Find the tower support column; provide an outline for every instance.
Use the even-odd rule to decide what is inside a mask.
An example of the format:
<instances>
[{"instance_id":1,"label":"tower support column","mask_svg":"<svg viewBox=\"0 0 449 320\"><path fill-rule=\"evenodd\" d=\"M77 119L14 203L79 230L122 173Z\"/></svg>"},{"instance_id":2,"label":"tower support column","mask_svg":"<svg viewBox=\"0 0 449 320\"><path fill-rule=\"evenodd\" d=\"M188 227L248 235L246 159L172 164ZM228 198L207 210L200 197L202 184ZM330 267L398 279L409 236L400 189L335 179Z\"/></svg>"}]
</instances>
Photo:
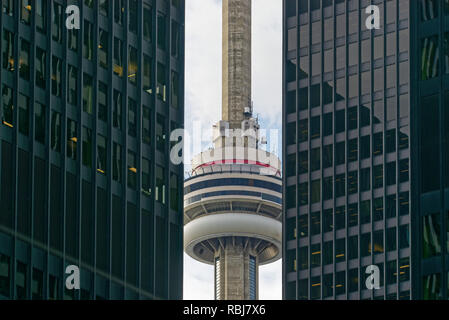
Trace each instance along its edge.
<instances>
[{"instance_id":1,"label":"tower support column","mask_svg":"<svg viewBox=\"0 0 449 320\"><path fill-rule=\"evenodd\" d=\"M257 253L251 248L249 239L233 238L227 238L222 241L224 248L222 247L216 252L215 261L215 298L218 300L258 300L258 262Z\"/></svg>"}]
</instances>

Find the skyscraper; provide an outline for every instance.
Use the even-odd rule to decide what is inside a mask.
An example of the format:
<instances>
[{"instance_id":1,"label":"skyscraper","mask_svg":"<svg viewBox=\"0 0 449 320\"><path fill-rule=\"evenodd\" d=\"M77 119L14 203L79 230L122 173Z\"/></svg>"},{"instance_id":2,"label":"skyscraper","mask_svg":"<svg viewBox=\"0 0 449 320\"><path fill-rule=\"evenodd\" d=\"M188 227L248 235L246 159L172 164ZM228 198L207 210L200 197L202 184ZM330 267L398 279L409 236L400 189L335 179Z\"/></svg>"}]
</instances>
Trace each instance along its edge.
<instances>
[{"instance_id":1,"label":"skyscraper","mask_svg":"<svg viewBox=\"0 0 449 320\"><path fill-rule=\"evenodd\" d=\"M170 163L168 138L170 130L184 126L184 0L178 0L97 0L72 1L58 0L6 0L2 2L1 27L1 77L2 102L0 115L0 299L178 299L182 297L182 188L183 168ZM80 268L80 290L68 290L65 286L65 269L69 264ZM66 18L78 11L66 10L69 5L76 5L80 14L80 30L66 28Z\"/></svg>"},{"instance_id":2,"label":"skyscraper","mask_svg":"<svg viewBox=\"0 0 449 320\"><path fill-rule=\"evenodd\" d=\"M260 148L259 125L257 119L253 117L253 111L251 99L251 0L223 0L223 92L222 119L214 127L213 148L193 157L191 177L184 182L184 244L186 253L197 260L215 266L215 299L220 300L258 300L258 266L278 260L281 256L281 239L282 235L281 214L281 194L280 161L276 156Z\"/></svg>"},{"instance_id":3,"label":"skyscraper","mask_svg":"<svg viewBox=\"0 0 449 320\"><path fill-rule=\"evenodd\" d=\"M427 299L448 298L448 192L448 158L449 62L449 0L383 0L375 1L353 0L284 0L284 59L283 108L284 130L284 238L283 294L286 299ZM372 273L365 273L370 265L378 266L380 274L380 289L369 290L365 282ZM380 28L369 29L378 8Z\"/></svg>"}]
</instances>

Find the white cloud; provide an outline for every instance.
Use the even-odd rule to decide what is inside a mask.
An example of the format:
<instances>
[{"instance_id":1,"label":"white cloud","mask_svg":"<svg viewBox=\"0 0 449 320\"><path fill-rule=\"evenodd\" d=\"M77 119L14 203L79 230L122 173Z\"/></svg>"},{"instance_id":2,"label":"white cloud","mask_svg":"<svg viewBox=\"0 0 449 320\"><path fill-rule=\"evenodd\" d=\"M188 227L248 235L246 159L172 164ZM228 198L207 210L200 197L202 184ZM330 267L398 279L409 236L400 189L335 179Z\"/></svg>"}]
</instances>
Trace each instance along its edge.
<instances>
[{"instance_id":1,"label":"white cloud","mask_svg":"<svg viewBox=\"0 0 449 320\"><path fill-rule=\"evenodd\" d=\"M185 129L191 129L194 121L201 121L203 129L209 128L221 118L221 98L222 24L222 0L186 0L186 41L185 102L186 110ZM282 0L253 0L253 9L252 24L253 28L252 59L252 86L254 106L254 112L259 115L262 128L268 129L281 128L282 119ZM213 267L198 262L185 255L184 262L184 299L213 299L214 289L213 278ZM282 295L281 288L282 283L281 279L282 267L281 261L260 268L259 291L259 299L281 299ZM281 146L279 136L278 146Z\"/></svg>"}]
</instances>

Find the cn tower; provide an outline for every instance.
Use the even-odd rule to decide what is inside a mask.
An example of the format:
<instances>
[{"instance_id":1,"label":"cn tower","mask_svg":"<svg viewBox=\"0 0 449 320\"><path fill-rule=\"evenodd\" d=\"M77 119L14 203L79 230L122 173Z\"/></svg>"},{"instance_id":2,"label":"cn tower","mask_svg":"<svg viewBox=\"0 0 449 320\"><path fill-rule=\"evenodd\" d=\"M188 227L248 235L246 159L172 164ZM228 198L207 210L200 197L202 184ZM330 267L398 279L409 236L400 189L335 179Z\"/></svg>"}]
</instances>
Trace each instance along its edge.
<instances>
[{"instance_id":1,"label":"cn tower","mask_svg":"<svg viewBox=\"0 0 449 320\"><path fill-rule=\"evenodd\" d=\"M258 266L271 263L281 258L282 249L282 186L280 161L277 156L259 148L265 142L260 138L258 121L253 115L253 108L251 96L251 0L223 0L223 57L222 63L223 73L222 120L214 125L213 148L196 155L192 160L192 168L191 177L184 182L184 250L194 259L214 266L215 300L255 300L259 298L258 281Z\"/></svg>"}]
</instances>

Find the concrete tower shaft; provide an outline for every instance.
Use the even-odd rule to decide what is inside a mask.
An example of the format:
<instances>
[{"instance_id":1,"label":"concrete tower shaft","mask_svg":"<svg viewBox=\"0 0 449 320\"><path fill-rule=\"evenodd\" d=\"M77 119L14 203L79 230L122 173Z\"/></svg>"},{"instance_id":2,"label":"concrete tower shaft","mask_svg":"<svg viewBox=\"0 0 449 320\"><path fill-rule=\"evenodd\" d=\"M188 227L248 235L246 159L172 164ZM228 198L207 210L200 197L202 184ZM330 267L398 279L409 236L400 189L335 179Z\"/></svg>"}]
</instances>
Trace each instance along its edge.
<instances>
[{"instance_id":1,"label":"concrete tower shaft","mask_svg":"<svg viewBox=\"0 0 449 320\"><path fill-rule=\"evenodd\" d=\"M223 0L223 89L222 120L215 125L213 139L214 147L195 156L192 160L192 168L191 177L184 182L184 246L186 253L197 260L215 266L215 298L230 300L258 300L258 266L274 262L282 257L282 188L280 174L280 161L277 156L259 147L259 127L258 120L252 117L251 90L251 0Z\"/></svg>"},{"instance_id":2,"label":"concrete tower shaft","mask_svg":"<svg viewBox=\"0 0 449 320\"><path fill-rule=\"evenodd\" d=\"M222 120L229 122L229 129L236 129L241 128L242 121L245 120L245 116L246 108L251 108L251 0L223 0L223 32L222 43L223 47L222 64L222 80L223 84L222 93Z\"/></svg>"}]
</instances>

